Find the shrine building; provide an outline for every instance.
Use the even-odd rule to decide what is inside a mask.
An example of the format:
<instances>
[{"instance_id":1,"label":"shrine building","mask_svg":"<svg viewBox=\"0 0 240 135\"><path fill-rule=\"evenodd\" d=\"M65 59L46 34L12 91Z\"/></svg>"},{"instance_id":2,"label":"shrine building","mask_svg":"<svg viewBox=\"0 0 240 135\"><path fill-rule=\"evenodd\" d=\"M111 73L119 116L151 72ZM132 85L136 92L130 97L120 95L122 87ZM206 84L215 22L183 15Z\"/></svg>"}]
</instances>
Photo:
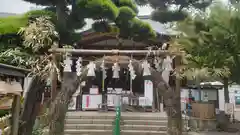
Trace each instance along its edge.
<instances>
[{"instance_id":1,"label":"shrine building","mask_svg":"<svg viewBox=\"0 0 240 135\"><path fill-rule=\"evenodd\" d=\"M114 110L115 98L116 94L121 93L122 96L121 101L124 110L129 111L162 111L160 105L156 103L162 102L162 95L156 94L156 86L153 85L153 78L150 69L159 70L163 68L167 70L161 71L164 80L170 84L174 81L170 78L170 74L173 67L172 58L169 56L160 59L155 57L141 56L134 56L134 54L128 54L127 56L119 55L111 55L105 56L88 54L80 55L73 55L70 57L74 61L72 67L73 71L78 69L75 69L77 61L81 61L81 66L88 68L87 77L82 80L79 88L73 96L70 104L69 105L69 110L76 111L101 110L105 107L108 111ZM81 31L82 39L73 46L77 49L86 49L109 50L119 49L120 50L149 50L149 52L153 49L162 49L167 50L168 46L167 42L168 42L171 35L162 24L151 20L146 16L138 18L149 23L153 28L157 34L157 39L149 40L139 42L128 39L119 39L115 33L102 33L94 32L90 27L89 29L85 28ZM141 64L136 65L136 61ZM96 68L97 64L100 68ZM105 67L102 67L104 63ZM81 60L78 58L81 57Z\"/></svg>"}]
</instances>

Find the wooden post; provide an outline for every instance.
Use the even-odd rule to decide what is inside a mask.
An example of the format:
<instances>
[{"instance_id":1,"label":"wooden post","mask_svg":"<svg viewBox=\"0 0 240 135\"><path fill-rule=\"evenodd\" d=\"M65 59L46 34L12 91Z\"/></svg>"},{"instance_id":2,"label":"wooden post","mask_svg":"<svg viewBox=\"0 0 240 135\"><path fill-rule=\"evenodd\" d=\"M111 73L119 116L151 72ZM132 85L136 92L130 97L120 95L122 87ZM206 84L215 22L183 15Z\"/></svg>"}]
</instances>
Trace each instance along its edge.
<instances>
[{"instance_id":1,"label":"wooden post","mask_svg":"<svg viewBox=\"0 0 240 135\"><path fill-rule=\"evenodd\" d=\"M19 95L15 95L14 98L12 105L12 124L11 131L11 135L18 135L19 123L20 115L19 117L21 106L21 99L20 99L21 97Z\"/></svg>"},{"instance_id":2,"label":"wooden post","mask_svg":"<svg viewBox=\"0 0 240 135\"><path fill-rule=\"evenodd\" d=\"M53 101L57 93L57 80L58 80L57 76L57 72L55 68L53 68L51 75L51 100ZM57 67L57 61L56 54L54 51L52 54L52 64L55 64ZM53 46L53 48L57 48L57 46Z\"/></svg>"},{"instance_id":3,"label":"wooden post","mask_svg":"<svg viewBox=\"0 0 240 135\"><path fill-rule=\"evenodd\" d=\"M177 75L176 75L175 90L176 96L175 101L176 99L175 103L176 101L176 114L175 118L176 122L175 120L176 124L175 122L176 125L175 125L177 129L177 134L175 135L182 135L182 121L181 106L181 78ZM180 70L179 67L181 64L181 58L180 56L176 56L175 62L175 66L177 74L179 74L180 71L178 70Z\"/></svg>"}]
</instances>

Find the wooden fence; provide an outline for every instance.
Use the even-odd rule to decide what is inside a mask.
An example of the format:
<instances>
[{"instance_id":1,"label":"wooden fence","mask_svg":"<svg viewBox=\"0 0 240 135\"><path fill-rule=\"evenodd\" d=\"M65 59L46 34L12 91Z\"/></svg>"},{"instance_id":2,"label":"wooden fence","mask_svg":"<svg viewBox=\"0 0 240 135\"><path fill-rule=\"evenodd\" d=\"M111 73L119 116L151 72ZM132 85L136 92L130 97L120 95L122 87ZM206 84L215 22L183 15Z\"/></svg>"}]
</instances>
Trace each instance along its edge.
<instances>
[{"instance_id":1,"label":"wooden fence","mask_svg":"<svg viewBox=\"0 0 240 135\"><path fill-rule=\"evenodd\" d=\"M0 135L10 135L10 131L12 131L10 129L11 125L10 127L11 119L11 115L7 115L1 118L0 119Z\"/></svg>"}]
</instances>

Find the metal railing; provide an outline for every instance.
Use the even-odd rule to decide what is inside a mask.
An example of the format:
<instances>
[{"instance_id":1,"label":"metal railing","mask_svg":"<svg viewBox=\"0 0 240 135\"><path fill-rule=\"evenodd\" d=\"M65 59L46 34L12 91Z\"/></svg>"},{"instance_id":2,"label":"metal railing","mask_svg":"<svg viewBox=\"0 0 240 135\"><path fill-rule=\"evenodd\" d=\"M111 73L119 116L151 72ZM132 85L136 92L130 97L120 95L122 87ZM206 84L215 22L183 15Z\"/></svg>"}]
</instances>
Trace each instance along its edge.
<instances>
[{"instance_id":1,"label":"metal railing","mask_svg":"<svg viewBox=\"0 0 240 135\"><path fill-rule=\"evenodd\" d=\"M116 99L117 97L116 109L115 113L116 111L115 122L114 128L113 135L120 135L120 127L121 113L121 95L119 95L121 94L117 95Z\"/></svg>"}]
</instances>

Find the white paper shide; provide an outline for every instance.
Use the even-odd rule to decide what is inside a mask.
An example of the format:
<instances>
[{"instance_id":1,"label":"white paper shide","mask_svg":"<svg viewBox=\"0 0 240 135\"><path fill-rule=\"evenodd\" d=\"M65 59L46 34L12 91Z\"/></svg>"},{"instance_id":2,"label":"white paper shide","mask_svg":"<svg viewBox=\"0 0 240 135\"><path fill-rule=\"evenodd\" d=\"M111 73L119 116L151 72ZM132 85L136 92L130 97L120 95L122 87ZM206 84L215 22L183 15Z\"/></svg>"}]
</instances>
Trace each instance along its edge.
<instances>
[{"instance_id":1,"label":"white paper shide","mask_svg":"<svg viewBox=\"0 0 240 135\"><path fill-rule=\"evenodd\" d=\"M170 56L168 56L163 60L162 65L162 70L163 68L162 76L165 82L168 83L169 83L169 79L170 73L173 69L172 66L172 58L171 60Z\"/></svg>"},{"instance_id":2,"label":"white paper shide","mask_svg":"<svg viewBox=\"0 0 240 135\"><path fill-rule=\"evenodd\" d=\"M100 67L101 67L102 72L103 76L103 79L106 79L107 76L106 73L105 61L103 60Z\"/></svg>"},{"instance_id":3,"label":"white paper shide","mask_svg":"<svg viewBox=\"0 0 240 135\"><path fill-rule=\"evenodd\" d=\"M113 73L113 78L119 78L119 74L120 68L118 63L117 62L115 63L114 64L112 67Z\"/></svg>"},{"instance_id":4,"label":"white paper shide","mask_svg":"<svg viewBox=\"0 0 240 135\"><path fill-rule=\"evenodd\" d=\"M130 60L129 63L128 67L129 69L130 75L132 80L134 80L136 76L133 65L132 64L132 60Z\"/></svg>"},{"instance_id":5,"label":"white paper shide","mask_svg":"<svg viewBox=\"0 0 240 135\"><path fill-rule=\"evenodd\" d=\"M142 64L143 72L143 76L147 76L151 75L150 69L150 65L146 59Z\"/></svg>"},{"instance_id":6,"label":"white paper shide","mask_svg":"<svg viewBox=\"0 0 240 135\"><path fill-rule=\"evenodd\" d=\"M96 67L95 63L91 61L87 66L88 72L87 71L87 76L91 77L95 77L95 71Z\"/></svg>"},{"instance_id":7,"label":"white paper shide","mask_svg":"<svg viewBox=\"0 0 240 135\"><path fill-rule=\"evenodd\" d=\"M82 73L81 69L82 71L82 58L80 56L76 62L76 70L77 76L80 76Z\"/></svg>"},{"instance_id":8,"label":"white paper shide","mask_svg":"<svg viewBox=\"0 0 240 135\"><path fill-rule=\"evenodd\" d=\"M71 72L71 70L72 72L71 67L73 63L69 56L68 55L64 61L64 72Z\"/></svg>"}]
</instances>

